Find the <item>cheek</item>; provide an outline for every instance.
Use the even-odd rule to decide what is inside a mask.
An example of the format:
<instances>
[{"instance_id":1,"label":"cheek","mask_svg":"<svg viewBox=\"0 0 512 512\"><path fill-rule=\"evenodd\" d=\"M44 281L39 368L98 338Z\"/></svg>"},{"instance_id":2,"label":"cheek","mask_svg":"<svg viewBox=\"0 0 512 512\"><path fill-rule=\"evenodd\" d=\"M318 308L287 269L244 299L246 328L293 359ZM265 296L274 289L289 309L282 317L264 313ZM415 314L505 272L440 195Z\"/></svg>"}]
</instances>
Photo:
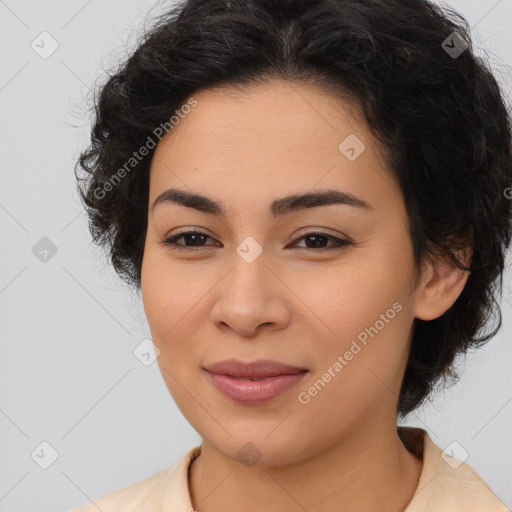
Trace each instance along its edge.
<instances>
[{"instance_id":1,"label":"cheek","mask_svg":"<svg viewBox=\"0 0 512 512\"><path fill-rule=\"evenodd\" d=\"M193 338L184 333L191 310L194 304L193 298L180 280L179 274L170 271L171 267L156 256L146 251L142 265L141 288L143 305L153 341L160 351L157 361L162 376L169 392L181 411L188 411L190 406L190 396L187 390L191 388L188 363L184 365L184 361L191 361L193 347L190 342Z\"/></svg>"},{"instance_id":2,"label":"cheek","mask_svg":"<svg viewBox=\"0 0 512 512\"><path fill-rule=\"evenodd\" d=\"M362 423L364 419L381 407L389 406L390 410L399 393L400 379L407 350L408 319L401 301L393 301L394 296L391 292L389 298L370 293L365 297L353 298L349 295L342 295L327 305L322 318L334 333L320 336L321 342L315 348L314 372L308 381L297 390L297 408L300 413L297 417L306 418L311 427L310 431L322 432L326 440L333 440L339 432L349 430Z\"/></svg>"},{"instance_id":3,"label":"cheek","mask_svg":"<svg viewBox=\"0 0 512 512\"><path fill-rule=\"evenodd\" d=\"M199 347L201 338L196 331L204 322L204 308L201 308L201 299L212 284L197 277L197 273L187 271L181 266L175 264L171 265L165 255L158 252L146 251L142 266L141 287L143 305L153 341L160 351L157 361L162 375L171 394L180 407L186 405L191 396L182 388L191 389L194 383L190 380L196 378L196 374L190 370L198 367L200 352Z\"/></svg>"},{"instance_id":4,"label":"cheek","mask_svg":"<svg viewBox=\"0 0 512 512\"><path fill-rule=\"evenodd\" d=\"M327 345L338 345L343 348L343 342L355 337L380 319L380 315L389 311L388 316L394 320L398 315L392 304L403 301L404 290L399 276L395 276L389 268L385 268L381 258L368 255L366 258L360 257L348 259L337 265L303 273L307 277L293 278L294 293L300 298L310 326L314 320L315 327Z\"/></svg>"},{"instance_id":5,"label":"cheek","mask_svg":"<svg viewBox=\"0 0 512 512\"><path fill-rule=\"evenodd\" d=\"M309 280L315 286L306 286L304 282L296 293L315 315L306 312L315 326L317 343L315 347L315 371L308 385L312 385L320 379L317 396L311 399L317 406L330 408L329 399L336 396L336 403L354 409L360 409L369 405L391 389L396 391L397 379L407 354L409 333L411 328L410 299L403 266L386 263L386 258L379 257L373 261L360 259L347 264L335 271L320 273ZM342 411L347 409L341 408L335 412L336 417Z\"/></svg>"},{"instance_id":6,"label":"cheek","mask_svg":"<svg viewBox=\"0 0 512 512\"><path fill-rule=\"evenodd\" d=\"M144 310L152 333L157 342L164 344L180 326L180 322L193 307L195 293L190 283L183 279L183 273L175 266L169 264L164 257L155 251L147 250L144 255L141 276L141 290Z\"/></svg>"}]
</instances>

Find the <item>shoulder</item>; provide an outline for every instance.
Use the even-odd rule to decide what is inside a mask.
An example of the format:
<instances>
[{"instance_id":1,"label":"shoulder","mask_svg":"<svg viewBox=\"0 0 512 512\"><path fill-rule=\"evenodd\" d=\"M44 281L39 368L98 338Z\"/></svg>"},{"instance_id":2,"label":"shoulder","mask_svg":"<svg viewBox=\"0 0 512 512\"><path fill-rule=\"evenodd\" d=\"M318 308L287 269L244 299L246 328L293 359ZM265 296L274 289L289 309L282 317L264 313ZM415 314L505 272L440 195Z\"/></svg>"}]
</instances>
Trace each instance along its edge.
<instances>
[{"instance_id":1,"label":"shoulder","mask_svg":"<svg viewBox=\"0 0 512 512\"><path fill-rule=\"evenodd\" d=\"M200 447L194 447L187 451L176 464L164 470L154 474L140 481L95 499L77 509L72 512L110 512L166 512L188 501L189 497L188 488L188 467L190 463L200 452Z\"/></svg>"},{"instance_id":2,"label":"shoulder","mask_svg":"<svg viewBox=\"0 0 512 512\"><path fill-rule=\"evenodd\" d=\"M406 433L402 431L401 437L404 443L412 443L415 449L423 454L423 467L417 489L405 512L441 512L445 511L454 512L510 512L509 508L503 504L479 474L467 463L450 455L450 450L443 450L435 444L425 430L417 428L408 427Z\"/></svg>"},{"instance_id":3,"label":"shoulder","mask_svg":"<svg viewBox=\"0 0 512 512\"><path fill-rule=\"evenodd\" d=\"M160 511L160 494L159 496L160 480L170 468L161 472L155 474L143 480L105 495L75 510L74 512L98 512L99 509L103 512L127 512L138 511L143 512L144 510L158 512Z\"/></svg>"}]
</instances>

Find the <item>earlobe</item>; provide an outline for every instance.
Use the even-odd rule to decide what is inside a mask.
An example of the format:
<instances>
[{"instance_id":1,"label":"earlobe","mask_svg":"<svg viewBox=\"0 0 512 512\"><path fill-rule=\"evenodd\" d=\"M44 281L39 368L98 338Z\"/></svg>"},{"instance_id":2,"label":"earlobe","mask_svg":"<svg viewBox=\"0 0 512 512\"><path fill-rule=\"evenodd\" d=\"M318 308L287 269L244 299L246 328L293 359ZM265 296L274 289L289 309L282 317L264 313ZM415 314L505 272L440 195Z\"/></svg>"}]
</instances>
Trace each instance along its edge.
<instances>
[{"instance_id":1,"label":"earlobe","mask_svg":"<svg viewBox=\"0 0 512 512\"><path fill-rule=\"evenodd\" d=\"M428 321L438 318L448 310L456 301L462 292L469 276L470 272L458 268L452 260L448 256L436 259L434 263L429 263L426 273L426 278L424 278L417 290L417 297L414 312L414 316L419 319ZM466 255L462 260L467 267L469 259Z\"/></svg>"}]
</instances>

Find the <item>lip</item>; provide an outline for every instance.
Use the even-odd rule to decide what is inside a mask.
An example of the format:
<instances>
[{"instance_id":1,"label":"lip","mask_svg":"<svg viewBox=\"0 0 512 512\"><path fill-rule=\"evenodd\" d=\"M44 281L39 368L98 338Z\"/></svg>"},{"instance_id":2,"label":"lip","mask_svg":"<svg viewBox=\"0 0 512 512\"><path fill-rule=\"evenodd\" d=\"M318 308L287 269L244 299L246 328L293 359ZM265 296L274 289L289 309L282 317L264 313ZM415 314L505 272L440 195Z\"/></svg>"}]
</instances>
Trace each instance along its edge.
<instances>
[{"instance_id":1,"label":"lip","mask_svg":"<svg viewBox=\"0 0 512 512\"><path fill-rule=\"evenodd\" d=\"M288 390L300 381L310 370L270 360L259 360L246 363L232 359L223 361L210 365L204 369L208 374L214 387L224 395L237 402L245 404L257 404L269 401Z\"/></svg>"},{"instance_id":2,"label":"lip","mask_svg":"<svg viewBox=\"0 0 512 512\"><path fill-rule=\"evenodd\" d=\"M212 374L225 375L241 378L263 378L284 375L290 375L300 373L309 369L306 368L294 366L271 360L264 359L246 362L241 361L234 359L229 359L214 363L204 368Z\"/></svg>"}]
</instances>

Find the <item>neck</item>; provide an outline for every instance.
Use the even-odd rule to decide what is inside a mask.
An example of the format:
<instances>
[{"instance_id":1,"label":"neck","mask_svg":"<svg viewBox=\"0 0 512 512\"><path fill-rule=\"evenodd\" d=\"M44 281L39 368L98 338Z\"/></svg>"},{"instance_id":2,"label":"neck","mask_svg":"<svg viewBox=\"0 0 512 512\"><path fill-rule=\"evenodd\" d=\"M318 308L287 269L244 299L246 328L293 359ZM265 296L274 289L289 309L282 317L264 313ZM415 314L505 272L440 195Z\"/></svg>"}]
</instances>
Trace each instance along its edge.
<instances>
[{"instance_id":1,"label":"neck","mask_svg":"<svg viewBox=\"0 0 512 512\"><path fill-rule=\"evenodd\" d=\"M344 512L403 512L416 491L422 468L422 461L409 452L402 443L397 433L396 420L383 425L368 424L353 431L314 456L283 465L263 466L259 465L249 466L225 456L209 443L203 440L201 453L190 466L189 485L193 508L199 512L211 512L215 511L234 512L242 508L247 512L266 510L266 512L280 512L284 510L292 512L324 512L342 508Z\"/></svg>"}]
</instances>

